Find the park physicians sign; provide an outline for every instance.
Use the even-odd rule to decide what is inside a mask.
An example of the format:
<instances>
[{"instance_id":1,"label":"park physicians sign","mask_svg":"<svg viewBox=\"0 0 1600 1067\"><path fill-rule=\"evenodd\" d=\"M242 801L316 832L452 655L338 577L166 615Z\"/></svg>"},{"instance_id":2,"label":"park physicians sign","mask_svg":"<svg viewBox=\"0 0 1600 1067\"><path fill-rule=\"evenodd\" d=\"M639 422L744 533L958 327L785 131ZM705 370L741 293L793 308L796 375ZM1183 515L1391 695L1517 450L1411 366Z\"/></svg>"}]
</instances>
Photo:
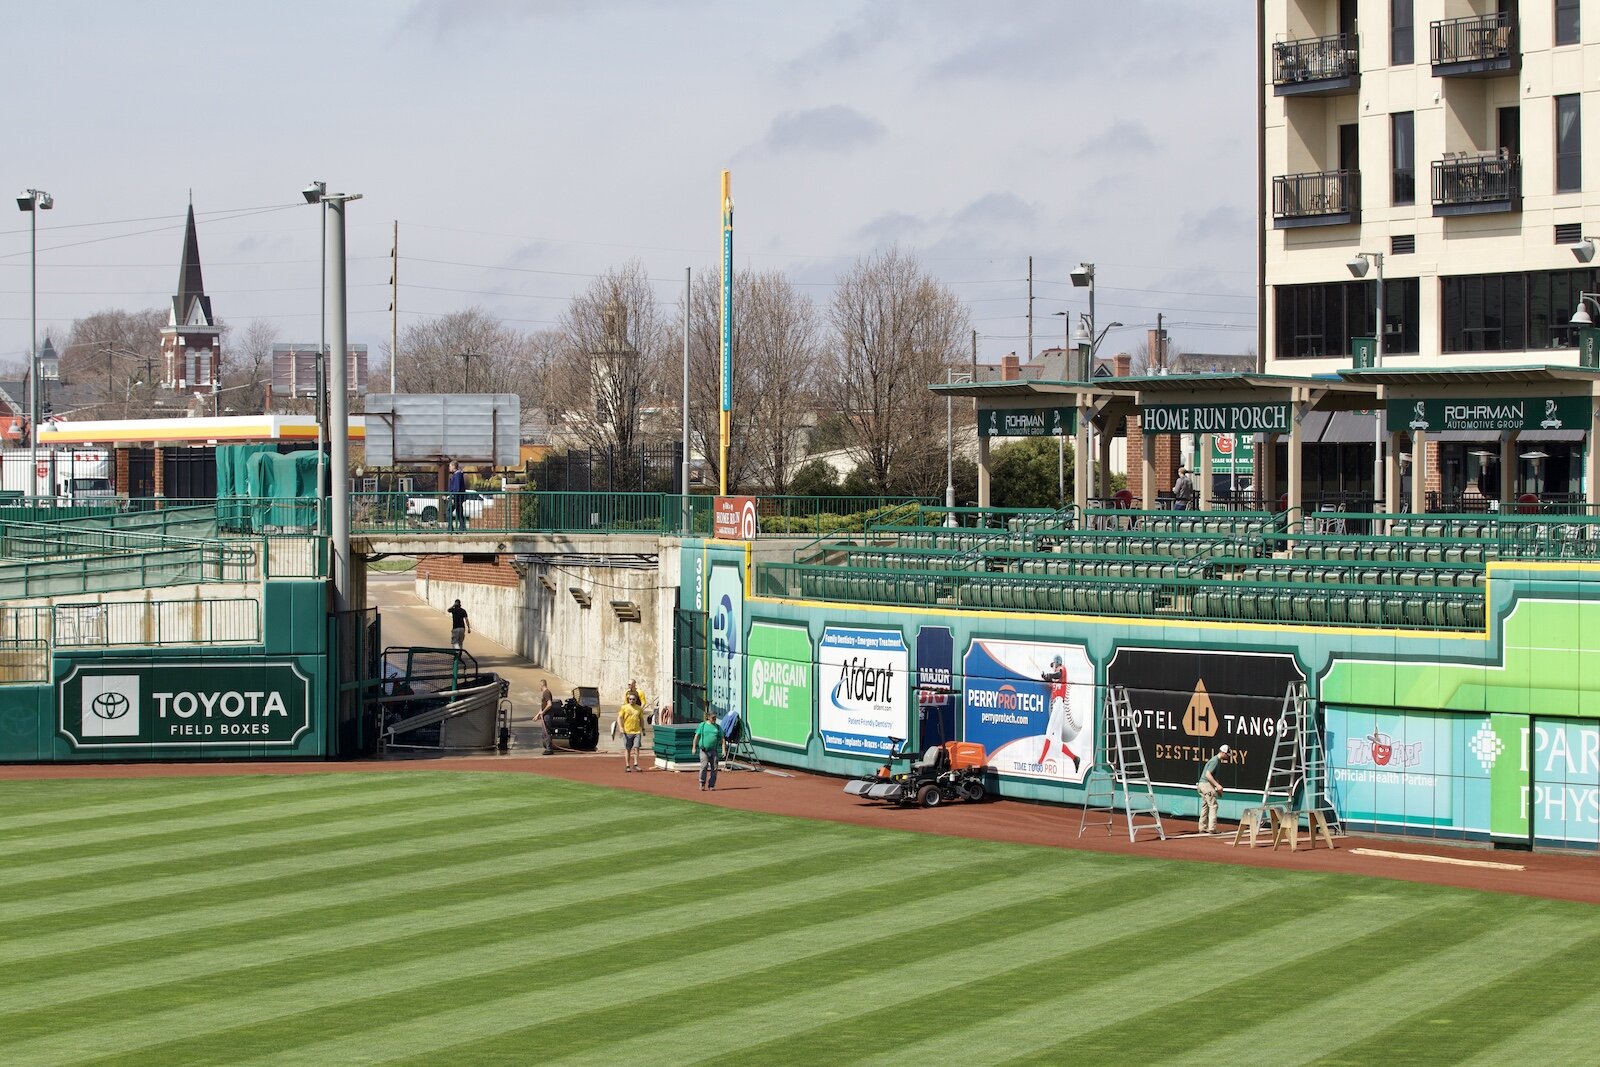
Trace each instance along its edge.
<instances>
[{"instance_id":1,"label":"park physicians sign","mask_svg":"<svg viewBox=\"0 0 1600 1067\"><path fill-rule=\"evenodd\" d=\"M1557 398L1488 398L1457 400L1389 400L1387 406L1387 423L1389 432L1429 431L1463 431L1548 430L1557 429L1588 430L1591 419L1591 400L1586 397L1561 397Z\"/></svg>"},{"instance_id":2,"label":"park physicians sign","mask_svg":"<svg viewBox=\"0 0 1600 1067\"><path fill-rule=\"evenodd\" d=\"M979 428L981 436L1069 436L1076 432L1076 409L1069 407L1022 409L988 409L980 414Z\"/></svg>"},{"instance_id":3,"label":"park physicians sign","mask_svg":"<svg viewBox=\"0 0 1600 1067\"><path fill-rule=\"evenodd\" d=\"M1215 434L1288 433L1291 425L1290 403L1286 402L1262 402L1257 403L1207 404L1147 404L1140 409L1143 432L1157 434L1183 434L1192 433Z\"/></svg>"},{"instance_id":4,"label":"park physicians sign","mask_svg":"<svg viewBox=\"0 0 1600 1067\"><path fill-rule=\"evenodd\" d=\"M202 660L154 664L102 662L75 666L59 687L59 729L75 749L108 749L252 745L291 746L310 729L309 679L290 661L234 663Z\"/></svg>"}]
</instances>

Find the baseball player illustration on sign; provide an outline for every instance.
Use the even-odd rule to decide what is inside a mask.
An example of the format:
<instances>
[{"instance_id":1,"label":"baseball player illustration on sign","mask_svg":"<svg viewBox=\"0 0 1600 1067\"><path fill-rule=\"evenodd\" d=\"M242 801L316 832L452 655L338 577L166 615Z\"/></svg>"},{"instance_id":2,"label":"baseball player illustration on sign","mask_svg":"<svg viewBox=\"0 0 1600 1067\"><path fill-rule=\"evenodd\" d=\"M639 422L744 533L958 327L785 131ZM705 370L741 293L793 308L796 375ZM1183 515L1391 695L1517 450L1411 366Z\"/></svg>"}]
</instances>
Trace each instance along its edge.
<instances>
[{"instance_id":1,"label":"baseball player illustration on sign","mask_svg":"<svg viewBox=\"0 0 1600 1067\"><path fill-rule=\"evenodd\" d=\"M1049 717L1040 754L1037 762L1043 764L1049 755L1052 745L1058 745L1061 751L1071 760L1074 771L1078 769L1079 757L1069 745L1081 734L1082 723L1073 715L1070 702L1067 673L1061 656L1057 654L1052 658L1049 669L1041 675L1042 680L1049 684Z\"/></svg>"}]
</instances>

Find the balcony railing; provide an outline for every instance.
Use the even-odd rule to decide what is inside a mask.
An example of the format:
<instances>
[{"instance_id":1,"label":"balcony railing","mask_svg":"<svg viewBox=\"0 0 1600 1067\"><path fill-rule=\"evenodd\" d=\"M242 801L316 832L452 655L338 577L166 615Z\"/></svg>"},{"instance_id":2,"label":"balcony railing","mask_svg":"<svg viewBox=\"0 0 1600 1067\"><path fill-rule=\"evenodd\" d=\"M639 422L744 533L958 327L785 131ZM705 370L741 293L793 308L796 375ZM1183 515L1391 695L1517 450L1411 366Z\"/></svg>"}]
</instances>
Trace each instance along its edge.
<instances>
[{"instance_id":1,"label":"balcony railing","mask_svg":"<svg viewBox=\"0 0 1600 1067\"><path fill-rule=\"evenodd\" d=\"M1435 216L1497 213L1521 210L1520 160L1503 151L1492 153L1446 153L1445 158L1432 162L1432 201Z\"/></svg>"},{"instance_id":2,"label":"balcony railing","mask_svg":"<svg viewBox=\"0 0 1600 1067\"><path fill-rule=\"evenodd\" d=\"M1273 209L1275 229L1317 225L1337 225L1358 221L1360 205L1360 174L1356 171L1329 171L1276 176L1273 187Z\"/></svg>"},{"instance_id":3,"label":"balcony railing","mask_svg":"<svg viewBox=\"0 0 1600 1067\"><path fill-rule=\"evenodd\" d=\"M1507 12L1437 21L1431 24L1431 61L1435 74L1440 76L1459 75L1492 76L1520 69L1520 52L1517 28L1511 16Z\"/></svg>"},{"instance_id":4,"label":"balcony railing","mask_svg":"<svg viewBox=\"0 0 1600 1067\"><path fill-rule=\"evenodd\" d=\"M1273 47L1275 96L1353 91L1356 87L1359 70L1359 56L1357 38L1355 34L1339 34L1321 37L1277 42Z\"/></svg>"}]
</instances>

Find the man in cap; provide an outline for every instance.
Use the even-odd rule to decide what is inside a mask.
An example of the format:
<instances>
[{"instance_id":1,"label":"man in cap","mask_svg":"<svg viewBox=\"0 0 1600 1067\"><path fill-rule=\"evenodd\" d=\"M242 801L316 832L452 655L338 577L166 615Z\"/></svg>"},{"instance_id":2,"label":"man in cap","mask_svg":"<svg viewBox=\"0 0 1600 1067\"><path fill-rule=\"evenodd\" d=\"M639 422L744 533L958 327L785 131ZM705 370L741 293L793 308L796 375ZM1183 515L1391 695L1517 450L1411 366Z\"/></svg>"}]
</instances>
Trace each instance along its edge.
<instances>
[{"instance_id":1,"label":"man in cap","mask_svg":"<svg viewBox=\"0 0 1600 1067\"><path fill-rule=\"evenodd\" d=\"M1203 766L1196 787L1200 797L1199 832L1204 834L1215 833L1217 826L1218 800L1223 788L1214 775L1220 763L1230 750L1229 745L1223 744L1217 751Z\"/></svg>"}]
</instances>

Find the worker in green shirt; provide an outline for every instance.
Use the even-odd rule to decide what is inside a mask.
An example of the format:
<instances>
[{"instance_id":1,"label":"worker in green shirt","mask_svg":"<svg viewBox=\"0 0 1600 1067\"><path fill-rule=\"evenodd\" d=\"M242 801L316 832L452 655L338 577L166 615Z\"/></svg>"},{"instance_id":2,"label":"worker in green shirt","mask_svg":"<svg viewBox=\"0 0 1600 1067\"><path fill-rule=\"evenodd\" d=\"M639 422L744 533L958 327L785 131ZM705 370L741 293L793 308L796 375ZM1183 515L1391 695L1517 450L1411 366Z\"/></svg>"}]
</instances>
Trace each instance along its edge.
<instances>
[{"instance_id":1,"label":"worker in green shirt","mask_svg":"<svg viewBox=\"0 0 1600 1067\"><path fill-rule=\"evenodd\" d=\"M1223 788L1214 773L1225 755L1231 750L1225 743L1203 766L1196 787L1200 797L1199 833L1214 833L1217 827L1218 799Z\"/></svg>"},{"instance_id":2,"label":"worker in green shirt","mask_svg":"<svg viewBox=\"0 0 1600 1067\"><path fill-rule=\"evenodd\" d=\"M703 722L697 726L692 743L693 750L698 751L701 762L699 777L699 786L701 790L715 789L718 772L718 764L723 738L722 731L716 719L714 710L708 708Z\"/></svg>"}]
</instances>

